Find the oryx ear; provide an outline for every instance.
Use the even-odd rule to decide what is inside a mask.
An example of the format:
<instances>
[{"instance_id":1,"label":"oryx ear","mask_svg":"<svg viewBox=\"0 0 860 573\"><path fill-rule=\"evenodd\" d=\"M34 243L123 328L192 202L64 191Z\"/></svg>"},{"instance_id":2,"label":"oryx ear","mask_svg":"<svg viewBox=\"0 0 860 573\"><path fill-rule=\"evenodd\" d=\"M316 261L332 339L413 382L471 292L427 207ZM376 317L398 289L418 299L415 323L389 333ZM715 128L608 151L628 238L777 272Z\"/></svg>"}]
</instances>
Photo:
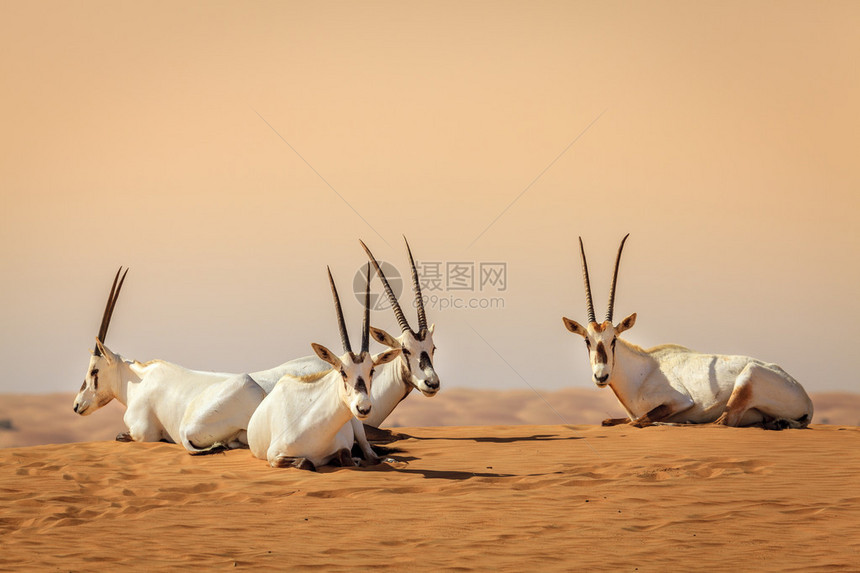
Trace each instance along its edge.
<instances>
[{"instance_id":1,"label":"oryx ear","mask_svg":"<svg viewBox=\"0 0 860 573\"><path fill-rule=\"evenodd\" d=\"M429 328L428 331L431 336L433 335L435 328L435 323L432 323Z\"/></svg>"},{"instance_id":2,"label":"oryx ear","mask_svg":"<svg viewBox=\"0 0 860 573\"><path fill-rule=\"evenodd\" d=\"M323 360L332 365L336 369L340 370L342 367L342 362L338 356L337 356L323 345L312 343L311 345L316 354Z\"/></svg>"},{"instance_id":3,"label":"oryx ear","mask_svg":"<svg viewBox=\"0 0 860 573\"><path fill-rule=\"evenodd\" d=\"M582 326L578 323L570 319L563 317L562 319L566 328L571 332L579 335L583 337L587 337L587 330Z\"/></svg>"},{"instance_id":4,"label":"oryx ear","mask_svg":"<svg viewBox=\"0 0 860 573\"><path fill-rule=\"evenodd\" d=\"M636 318L636 313L634 313L629 316L620 322L615 328L617 335L631 328L635 324Z\"/></svg>"},{"instance_id":5,"label":"oryx ear","mask_svg":"<svg viewBox=\"0 0 860 573\"><path fill-rule=\"evenodd\" d=\"M399 349L401 346L399 342L393 337L384 330L373 327L371 327L370 332L373 339L382 344L390 348L395 348Z\"/></svg>"},{"instance_id":6,"label":"oryx ear","mask_svg":"<svg viewBox=\"0 0 860 573\"><path fill-rule=\"evenodd\" d=\"M400 348L395 349L390 349L376 355L373 359L374 366L378 366L389 362L393 360L399 356L401 352Z\"/></svg>"},{"instance_id":7,"label":"oryx ear","mask_svg":"<svg viewBox=\"0 0 860 573\"><path fill-rule=\"evenodd\" d=\"M117 355L110 350L96 337L96 345L100 353L106 360L109 365L117 359Z\"/></svg>"}]
</instances>

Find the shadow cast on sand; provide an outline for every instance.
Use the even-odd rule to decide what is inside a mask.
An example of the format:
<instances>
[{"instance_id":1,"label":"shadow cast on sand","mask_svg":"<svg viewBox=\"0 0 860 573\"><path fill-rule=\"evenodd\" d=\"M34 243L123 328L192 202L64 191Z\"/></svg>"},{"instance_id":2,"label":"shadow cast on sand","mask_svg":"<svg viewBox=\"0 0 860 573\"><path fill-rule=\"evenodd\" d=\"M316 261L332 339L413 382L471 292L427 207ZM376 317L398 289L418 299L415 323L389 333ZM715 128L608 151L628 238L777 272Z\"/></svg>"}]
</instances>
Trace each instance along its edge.
<instances>
[{"instance_id":1,"label":"shadow cast on sand","mask_svg":"<svg viewBox=\"0 0 860 573\"><path fill-rule=\"evenodd\" d=\"M376 471L385 473L390 472L396 473L420 475L427 479L438 479L452 481L462 481L477 477L492 478L516 477L515 474L511 474L480 472L469 472L449 470L437 470L393 467L387 464L380 464L380 465L364 468L365 470Z\"/></svg>"},{"instance_id":2,"label":"shadow cast on sand","mask_svg":"<svg viewBox=\"0 0 860 573\"><path fill-rule=\"evenodd\" d=\"M586 439L582 436L561 436L549 434L537 434L529 436L518 436L508 437L486 436L462 437L431 437L409 436L403 435L404 439L409 438L420 440L435 440L458 441L473 441L481 443L499 443L497 444L537 441L544 441L575 440Z\"/></svg>"}]
</instances>

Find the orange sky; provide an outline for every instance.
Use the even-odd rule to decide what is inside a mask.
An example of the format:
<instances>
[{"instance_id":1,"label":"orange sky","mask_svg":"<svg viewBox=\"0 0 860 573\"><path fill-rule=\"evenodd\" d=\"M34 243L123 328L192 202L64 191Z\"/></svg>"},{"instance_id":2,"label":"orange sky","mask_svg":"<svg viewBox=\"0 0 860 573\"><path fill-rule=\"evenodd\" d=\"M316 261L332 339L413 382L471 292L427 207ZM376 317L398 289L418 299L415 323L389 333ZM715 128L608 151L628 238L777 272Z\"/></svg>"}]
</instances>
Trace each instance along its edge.
<instances>
[{"instance_id":1,"label":"orange sky","mask_svg":"<svg viewBox=\"0 0 860 573\"><path fill-rule=\"evenodd\" d=\"M107 344L130 359L164 358L196 369L255 371L310 352L311 341L337 347L338 335L325 276L326 263L346 291L363 257L357 238L406 272L401 233L408 235L417 258L432 262L506 262L508 281L503 310L427 310L437 327L438 367L444 385L483 388L555 388L590 385L584 346L563 328L560 317L586 318L575 239L582 234L588 248L598 313L602 316L611 264L620 237L632 233L620 272L616 319L637 311L640 320L627 337L644 346L673 341L704 351L746 354L779 363L811 390L857 389L860 243L858 236L860 120L860 5L852 2L717 2L340 4L258 3L4 3L0 8L0 158L0 280L3 294L0 392L74 391L79 386L113 272L121 264L131 267ZM350 296L345 309L357 337L361 309ZM396 333L393 315L377 313L373 322Z\"/></svg>"}]
</instances>

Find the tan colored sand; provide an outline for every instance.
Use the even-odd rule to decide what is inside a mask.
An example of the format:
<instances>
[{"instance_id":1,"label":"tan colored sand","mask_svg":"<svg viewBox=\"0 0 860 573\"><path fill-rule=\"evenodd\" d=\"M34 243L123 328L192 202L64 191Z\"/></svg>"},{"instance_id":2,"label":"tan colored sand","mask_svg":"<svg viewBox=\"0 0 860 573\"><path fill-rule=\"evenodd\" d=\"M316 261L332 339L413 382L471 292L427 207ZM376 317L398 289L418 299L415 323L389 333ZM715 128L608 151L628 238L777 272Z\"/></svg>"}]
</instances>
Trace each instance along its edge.
<instances>
[{"instance_id":1,"label":"tan colored sand","mask_svg":"<svg viewBox=\"0 0 860 573\"><path fill-rule=\"evenodd\" d=\"M3 449L0 458L0 570L114 571L121 570L285 570L408 569L478 571L566 570L597 571L796 571L857 569L860 546L860 428L817 426L810 430L777 432L716 427L495 426L404 429L408 437L394 443L394 462L367 469L325 469L319 473L273 469L244 450L193 458L176 445L104 442Z\"/></svg>"},{"instance_id":2,"label":"tan colored sand","mask_svg":"<svg viewBox=\"0 0 860 573\"><path fill-rule=\"evenodd\" d=\"M611 391L592 388L570 388L557 391L533 390L495 391L446 388L435 397L425 398L414 392L398 406L384 424L389 427L491 425L598 424L605 418L622 416L623 412ZM3 430L0 424L0 447L26 446L43 444L108 440L126 429L121 419L125 409L115 401L89 416L81 417L74 413L72 407L74 394L52 394L48 395L0 395L0 422L10 420L15 430ZM860 394L840 393L813 394L816 424L860 425Z\"/></svg>"}]
</instances>

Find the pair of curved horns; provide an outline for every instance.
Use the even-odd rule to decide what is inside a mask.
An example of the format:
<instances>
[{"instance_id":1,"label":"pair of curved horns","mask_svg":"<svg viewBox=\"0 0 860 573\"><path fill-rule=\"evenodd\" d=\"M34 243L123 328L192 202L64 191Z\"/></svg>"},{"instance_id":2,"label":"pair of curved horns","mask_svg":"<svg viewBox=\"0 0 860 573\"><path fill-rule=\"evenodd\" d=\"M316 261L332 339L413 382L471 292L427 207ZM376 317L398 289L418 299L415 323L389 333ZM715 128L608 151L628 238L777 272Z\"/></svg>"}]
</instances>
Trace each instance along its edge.
<instances>
[{"instance_id":1,"label":"pair of curved horns","mask_svg":"<svg viewBox=\"0 0 860 573\"><path fill-rule=\"evenodd\" d=\"M327 265L328 276L334 300L342 343L345 352L352 353L352 350L338 293L329 267ZM364 308L364 318L362 328L362 332L361 353L366 353L369 349L370 311L370 265L368 262L367 269L367 279Z\"/></svg>"},{"instance_id":2,"label":"pair of curved horns","mask_svg":"<svg viewBox=\"0 0 860 573\"><path fill-rule=\"evenodd\" d=\"M412 331L399 303L377 260L363 241L358 240L372 263L382 282L385 290L402 332L411 331L417 334L427 330L427 322L418 274L408 241L404 236L405 241L410 263L412 280L418 317L418 331Z\"/></svg>"},{"instance_id":3,"label":"pair of curved horns","mask_svg":"<svg viewBox=\"0 0 860 573\"><path fill-rule=\"evenodd\" d=\"M596 322L586 258L583 243L581 237L579 237L581 259L583 271L583 277L585 286L588 317L589 324ZM629 236L629 232L622 240L618 250L610 290L607 314L605 320L611 322L613 319L614 305L618 273L621 256L624 245Z\"/></svg>"},{"instance_id":4,"label":"pair of curved horns","mask_svg":"<svg viewBox=\"0 0 860 573\"><path fill-rule=\"evenodd\" d=\"M100 327L97 337L100 342L104 344L116 302L128 271L127 267L121 278L119 274L123 271L121 265L115 276L107 302ZM97 356L102 356L98 344L93 352Z\"/></svg>"}]
</instances>

